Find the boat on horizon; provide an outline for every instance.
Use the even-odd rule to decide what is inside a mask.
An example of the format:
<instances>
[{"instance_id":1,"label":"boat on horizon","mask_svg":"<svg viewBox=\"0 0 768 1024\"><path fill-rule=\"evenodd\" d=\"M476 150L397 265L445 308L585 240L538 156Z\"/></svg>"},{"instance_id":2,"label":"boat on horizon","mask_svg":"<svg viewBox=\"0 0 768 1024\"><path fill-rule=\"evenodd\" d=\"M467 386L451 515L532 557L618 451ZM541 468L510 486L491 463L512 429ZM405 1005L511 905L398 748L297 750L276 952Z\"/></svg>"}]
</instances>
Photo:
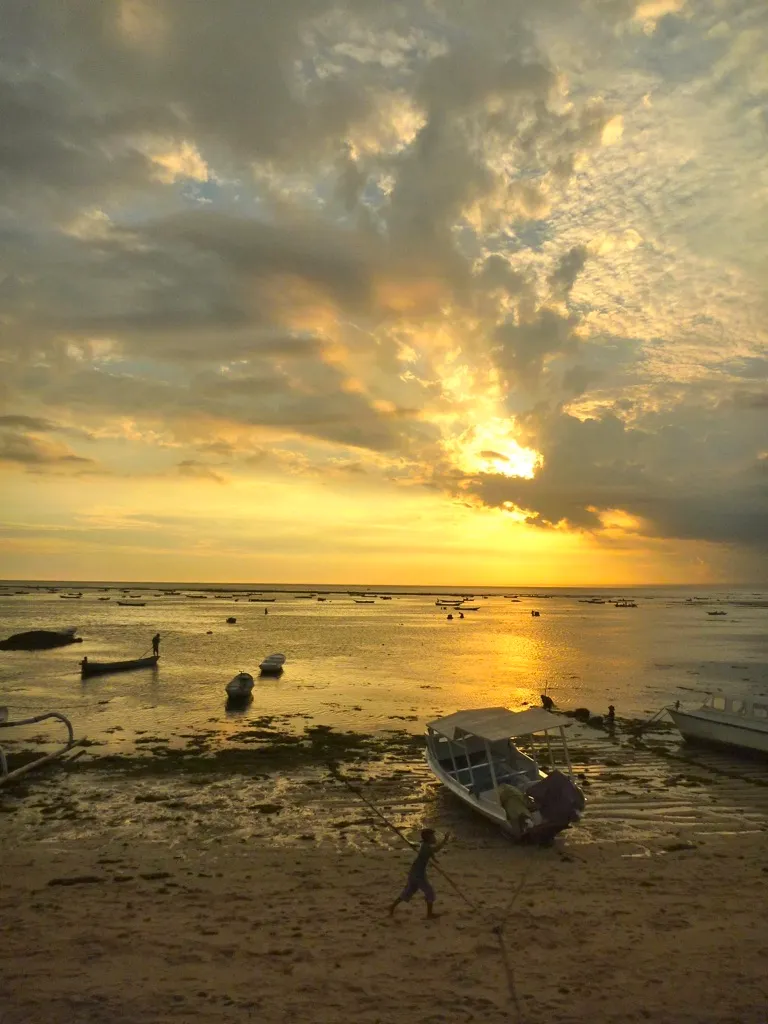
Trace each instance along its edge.
<instances>
[{"instance_id":1,"label":"boat on horizon","mask_svg":"<svg viewBox=\"0 0 768 1024\"><path fill-rule=\"evenodd\" d=\"M87 678L93 676L144 668L156 667L159 658L158 654L147 657L106 663L92 662L86 657L80 662L81 678Z\"/></svg>"},{"instance_id":2,"label":"boat on horizon","mask_svg":"<svg viewBox=\"0 0 768 1024\"><path fill-rule=\"evenodd\" d=\"M691 710L672 706L667 709L674 723L686 741L698 742L764 754L768 754L768 699L756 700L749 698L738 698L722 694L709 694L700 708Z\"/></svg>"},{"instance_id":3,"label":"boat on horizon","mask_svg":"<svg viewBox=\"0 0 768 1024\"><path fill-rule=\"evenodd\" d=\"M117 604L121 606L136 607L143 607L146 605L146 601L141 601L128 599L129 600L118 600Z\"/></svg>"}]
</instances>

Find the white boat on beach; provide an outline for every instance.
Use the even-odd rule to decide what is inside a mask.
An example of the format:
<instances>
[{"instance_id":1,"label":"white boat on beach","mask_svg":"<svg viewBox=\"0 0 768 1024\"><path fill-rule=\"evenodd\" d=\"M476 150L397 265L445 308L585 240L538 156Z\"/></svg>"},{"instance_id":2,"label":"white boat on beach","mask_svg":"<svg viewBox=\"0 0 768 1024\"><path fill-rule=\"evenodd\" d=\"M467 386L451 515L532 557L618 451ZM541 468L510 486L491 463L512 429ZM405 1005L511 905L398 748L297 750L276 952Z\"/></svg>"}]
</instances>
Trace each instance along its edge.
<instances>
[{"instance_id":1,"label":"white boat on beach","mask_svg":"<svg viewBox=\"0 0 768 1024\"><path fill-rule=\"evenodd\" d=\"M225 687L228 698L232 700L243 699L250 695L254 686L254 677L249 673L241 670Z\"/></svg>"},{"instance_id":2,"label":"white boat on beach","mask_svg":"<svg viewBox=\"0 0 768 1024\"><path fill-rule=\"evenodd\" d=\"M275 653L266 657L259 665L260 671L263 675L278 675L282 673L284 664L286 660L286 655L279 653Z\"/></svg>"},{"instance_id":3,"label":"white boat on beach","mask_svg":"<svg viewBox=\"0 0 768 1024\"><path fill-rule=\"evenodd\" d=\"M508 830L511 823L504 805L504 792L510 788L524 794L538 784L554 778L573 805L571 820L577 820L584 805L583 796L572 781L572 772L565 732L572 722L543 709L529 709L515 713L501 706L460 711L427 724L426 760L433 773L449 790L472 809ZM563 773L558 769L546 774L538 766L532 736L542 734L549 763L555 769L551 732L558 734L563 760ZM513 740L522 737L531 737L528 754L517 748ZM544 818L533 815L533 824L541 824Z\"/></svg>"},{"instance_id":4,"label":"white boat on beach","mask_svg":"<svg viewBox=\"0 0 768 1024\"><path fill-rule=\"evenodd\" d=\"M686 740L695 741L768 754L768 699L757 700L737 698L719 694L711 694L700 708L693 710L669 707L668 711L678 729Z\"/></svg>"}]
</instances>

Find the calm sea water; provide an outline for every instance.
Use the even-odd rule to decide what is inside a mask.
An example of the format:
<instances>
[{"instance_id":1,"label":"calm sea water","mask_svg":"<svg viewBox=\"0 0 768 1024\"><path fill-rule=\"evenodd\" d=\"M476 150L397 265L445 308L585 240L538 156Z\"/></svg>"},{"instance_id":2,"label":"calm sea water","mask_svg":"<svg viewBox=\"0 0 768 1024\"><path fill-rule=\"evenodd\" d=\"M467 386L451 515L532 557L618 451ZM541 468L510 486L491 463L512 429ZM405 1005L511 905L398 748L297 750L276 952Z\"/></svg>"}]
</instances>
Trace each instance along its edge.
<instances>
[{"instance_id":1,"label":"calm sea water","mask_svg":"<svg viewBox=\"0 0 768 1024\"><path fill-rule=\"evenodd\" d=\"M613 703L619 716L645 716L674 699L697 702L699 691L721 688L738 694L768 693L768 590L667 588L628 591L520 590L514 602L497 589L476 590L463 620L447 621L448 610L434 604L446 591L387 588L392 599L363 604L340 588L322 587L324 600L304 599L283 589L257 595L276 599L267 604L248 601L248 587L210 588L170 584L124 586L147 602L145 607L118 606L122 587L104 584L61 584L57 593L48 592L43 584L6 584L0 599L0 631L5 636L25 629L76 626L84 643L47 652L0 652L0 703L9 705L15 718L23 711L67 709L81 735L107 740L111 748L126 749L134 730L151 730L172 737L215 721L224 733L241 724L224 711L226 682L241 669L257 675L259 660L278 650L288 657L282 678L258 679L248 717L270 713L296 719L296 729L311 722L364 731L399 728L421 731L429 718L468 706L537 704L545 688L560 707L585 706L601 714ZM147 653L156 630L163 636L159 668L80 680L78 662L84 655L95 661L126 659ZM616 608L613 601L622 596L636 601L637 608ZM80 600L63 600L58 594L81 589ZM606 604L582 603L593 594L606 599ZM179 595L161 595L161 589L181 590ZM237 625L226 625L227 616L237 616Z\"/></svg>"}]
</instances>

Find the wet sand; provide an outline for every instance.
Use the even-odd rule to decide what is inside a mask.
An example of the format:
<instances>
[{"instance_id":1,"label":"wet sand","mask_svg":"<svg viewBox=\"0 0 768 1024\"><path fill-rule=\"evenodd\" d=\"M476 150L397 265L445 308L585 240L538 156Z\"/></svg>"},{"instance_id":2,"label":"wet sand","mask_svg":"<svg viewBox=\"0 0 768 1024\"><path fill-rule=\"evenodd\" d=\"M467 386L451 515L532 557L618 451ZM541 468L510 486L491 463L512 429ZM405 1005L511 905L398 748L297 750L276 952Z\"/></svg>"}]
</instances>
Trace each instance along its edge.
<instances>
[{"instance_id":1,"label":"wet sand","mask_svg":"<svg viewBox=\"0 0 768 1024\"><path fill-rule=\"evenodd\" d=\"M401 885L411 856L406 848L339 849L310 841L280 850L260 842L220 842L203 847L193 842L34 842L4 853L0 898L4 937L0 958L3 1024L161 1024L172 1021L334 1024L438 1024L469 1021L568 1024L651 1021L679 1024L765 1024L768 995L765 967L768 941L762 910L768 864L766 834L738 837L708 836L695 841L657 842L640 854L635 844L598 844L527 851L482 839L457 839L441 854L441 864L480 909L469 908L433 870L441 918L429 923L417 898L389 920L385 909ZM503 922L519 1010L514 1008L495 927Z\"/></svg>"}]
</instances>

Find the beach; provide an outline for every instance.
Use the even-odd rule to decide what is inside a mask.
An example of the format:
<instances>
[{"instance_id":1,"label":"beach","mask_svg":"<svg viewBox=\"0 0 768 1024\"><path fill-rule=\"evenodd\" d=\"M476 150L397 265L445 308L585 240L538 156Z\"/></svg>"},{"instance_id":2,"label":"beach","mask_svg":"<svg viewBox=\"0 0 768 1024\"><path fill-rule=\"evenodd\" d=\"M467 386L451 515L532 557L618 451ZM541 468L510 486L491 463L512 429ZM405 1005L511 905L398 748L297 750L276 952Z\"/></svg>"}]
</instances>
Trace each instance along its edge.
<instances>
[{"instance_id":1,"label":"beach","mask_svg":"<svg viewBox=\"0 0 768 1024\"><path fill-rule=\"evenodd\" d=\"M580 596L524 597L518 605L493 594L454 631L429 594L410 594L373 606L331 592L321 605L278 593L269 613L233 598L186 599L157 592L151 609L112 608L92 593L76 601L84 644L51 652L5 652L0 688L13 716L56 707L72 717L77 742L66 758L0 789L0 911L5 939L0 956L0 1024L161 1024L166 1021L403 1024L463 1021L570 1024L629 1021L766 1023L766 937L761 913L768 867L768 765L763 761L687 746L664 716L637 731L661 704L707 680L759 694L766 686L764 609L709 595L729 615L714 621L681 592L646 596L634 610L584 604ZM617 704L615 729L564 717L575 778L588 800L584 819L548 849L519 849L440 786L425 764L423 730L430 718L458 707L535 705L551 678L559 715L569 706ZM428 923L420 896L389 920L386 909L402 887L412 853L379 814L414 842L425 825L454 835L439 861L461 892L433 869L440 918ZM159 669L81 681L71 669L83 650L116 658L157 627L164 638ZM236 712L225 707L223 686L232 673L273 649L287 651L285 674L257 681L252 702ZM2 606L22 624L43 625L73 614L53 593L16 594ZM11 768L50 749L63 728L57 724L2 731ZM235 609L238 627L221 625Z\"/></svg>"},{"instance_id":2,"label":"beach","mask_svg":"<svg viewBox=\"0 0 768 1024\"><path fill-rule=\"evenodd\" d=\"M764 1024L768 1013L767 942L763 911L768 858L765 834L658 843L640 853L634 844L596 844L575 849L559 841L553 849L530 850L455 839L438 859L474 906L469 906L432 867L440 918L427 922L420 896L388 918L387 905L401 888L411 855L404 845L345 850L310 842L289 849L227 841L203 848L194 843L42 842L4 852L0 904L4 935L2 958L2 1024L160 1024L173 1021L335 1024L437 1024L469 1021L568 1024L653 1021L674 1024ZM512 995L496 928L500 925L513 975Z\"/></svg>"}]
</instances>

